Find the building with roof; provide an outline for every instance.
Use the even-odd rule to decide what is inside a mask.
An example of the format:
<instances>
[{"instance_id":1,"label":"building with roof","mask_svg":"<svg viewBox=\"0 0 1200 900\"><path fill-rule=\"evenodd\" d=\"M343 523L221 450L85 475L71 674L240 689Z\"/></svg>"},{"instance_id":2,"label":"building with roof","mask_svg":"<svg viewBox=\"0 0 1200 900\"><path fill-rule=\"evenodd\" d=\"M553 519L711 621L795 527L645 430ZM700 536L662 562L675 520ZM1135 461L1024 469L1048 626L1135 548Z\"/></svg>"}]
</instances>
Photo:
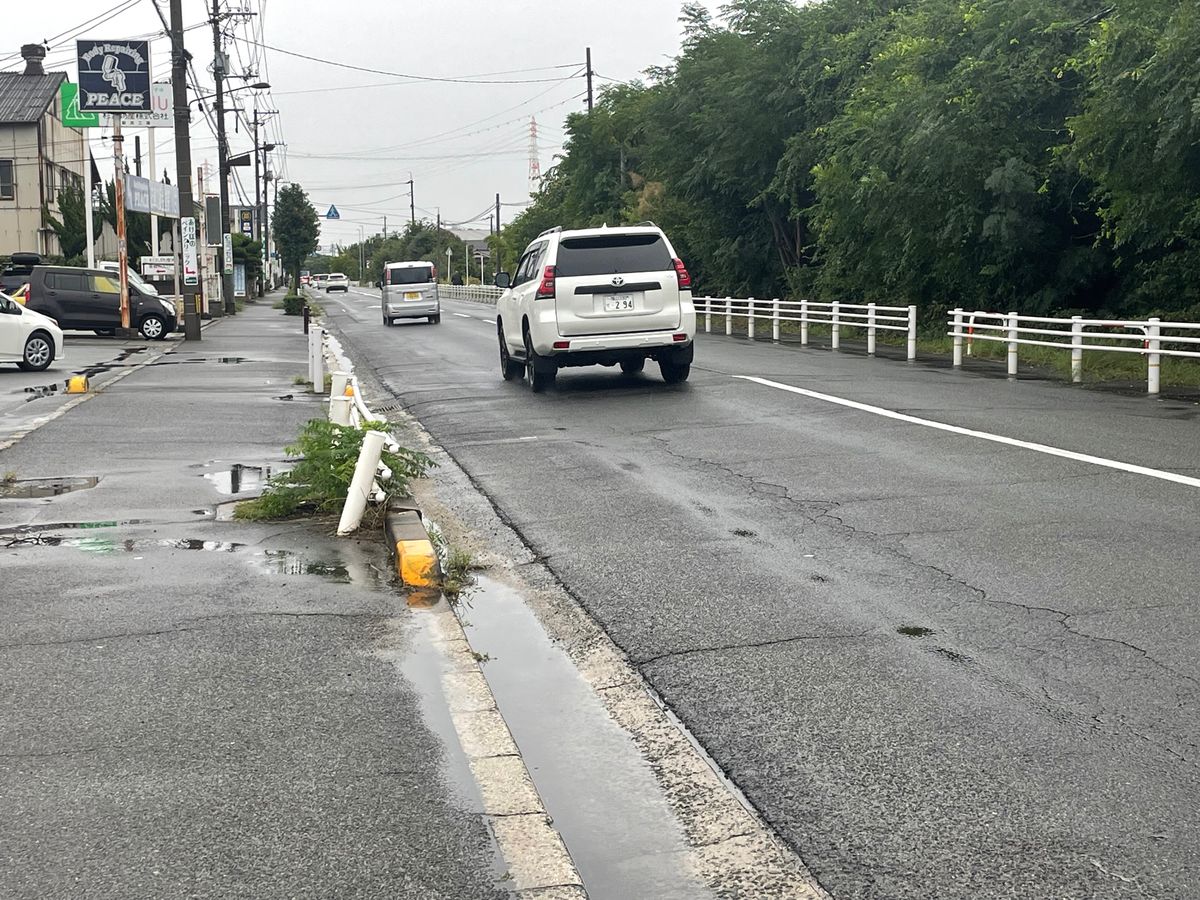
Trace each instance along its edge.
<instances>
[{"instance_id":1,"label":"building with roof","mask_svg":"<svg viewBox=\"0 0 1200 900\"><path fill-rule=\"evenodd\" d=\"M68 185L83 187L85 157L90 162L90 154L83 130L63 125L58 97L60 85L68 79L65 72L45 72L42 65L46 52L42 45L30 44L20 48L26 64L23 72L0 72L0 256L19 251L35 251L45 255L60 255L58 237L50 226L49 217L59 218L58 196L60 189Z\"/></svg>"}]
</instances>

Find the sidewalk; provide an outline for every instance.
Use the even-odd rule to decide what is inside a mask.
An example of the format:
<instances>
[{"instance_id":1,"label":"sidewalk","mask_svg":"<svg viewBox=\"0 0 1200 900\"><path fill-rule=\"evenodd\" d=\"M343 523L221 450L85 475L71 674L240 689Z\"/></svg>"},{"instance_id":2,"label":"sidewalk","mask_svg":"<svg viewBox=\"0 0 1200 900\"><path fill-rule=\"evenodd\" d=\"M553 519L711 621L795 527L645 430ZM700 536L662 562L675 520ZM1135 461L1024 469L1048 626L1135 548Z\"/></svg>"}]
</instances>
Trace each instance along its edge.
<instances>
[{"instance_id":1,"label":"sidewalk","mask_svg":"<svg viewBox=\"0 0 1200 900\"><path fill-rule=\"evenodd\" d=\"M307 418L326 415L324 406L292 381L306 370L306 345L299 321L270 308L270 298L206 329L200 344L184 344L0 452L0 471L21 479L92 476L96 485L49 498L0 499L0 826L0 894L6 897L361 897L480 898L505 896L503 874L467 765L449 733L409 609L390 583L388 560L375 542L335 540L327 527L298 523L257 525L216 521L213 508L235 488L252 495Z\"/></svg>"}]
</instances>

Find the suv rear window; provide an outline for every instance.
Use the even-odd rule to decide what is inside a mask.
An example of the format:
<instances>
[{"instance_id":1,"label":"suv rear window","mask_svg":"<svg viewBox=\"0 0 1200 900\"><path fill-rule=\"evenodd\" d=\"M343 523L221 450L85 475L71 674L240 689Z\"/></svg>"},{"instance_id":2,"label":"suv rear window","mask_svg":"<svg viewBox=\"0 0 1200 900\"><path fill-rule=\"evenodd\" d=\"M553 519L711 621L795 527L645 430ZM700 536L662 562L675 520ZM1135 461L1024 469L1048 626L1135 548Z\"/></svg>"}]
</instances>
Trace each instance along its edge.
<instances>
[{"instance_id":1,"label":"suv rear window","mask_svg":"<svg viewBox=\"0 0 1200 900\"><path fill-rule=\"evenodd\" d=\"M630 272L664 271L672 269L672 261L666 245L659 234L602 235L565 239L560 244L556 261L556 275L564 277L599 275Z\"/></svg>"},{"instance_id":2,"label":"suv rear window","mask_svg":"<svg viewBox=\"0 0 1200 900\"><path fill-rule=\"evenodd\" d=\"M388 269L388 285L394 285L431 283L433 279L430 266L423 267L409 267Z\"/></svg>"}]
</instances>

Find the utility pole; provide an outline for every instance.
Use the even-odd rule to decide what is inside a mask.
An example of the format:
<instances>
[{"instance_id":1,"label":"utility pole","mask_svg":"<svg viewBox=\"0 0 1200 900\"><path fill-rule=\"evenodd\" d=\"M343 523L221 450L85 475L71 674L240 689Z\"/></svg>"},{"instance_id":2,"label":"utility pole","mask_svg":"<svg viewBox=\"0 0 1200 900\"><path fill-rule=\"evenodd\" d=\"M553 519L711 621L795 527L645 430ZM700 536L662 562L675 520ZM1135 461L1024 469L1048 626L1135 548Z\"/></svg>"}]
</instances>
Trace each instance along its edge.
<instances>
[{"instance_id":1,"label":"utility pole","mask_svg":"<svg viewBox=\"0 0 1200 900\"><path fill-rule=\"evenodd\" d=\"M496 224L495 233L498 239L501 231L500 224L501 202L500 194L497 193L495 199L495 222ZM497 246L493 251L494 274L500 271L499 265L500 257Z\"/></svg>"},{"instance_id":2,"label":"utility pole","mask_svg":"<svg viewBox=\"0 0 1200 900\"><path fill-rule=\"evenodd\" d=\"M142 177L142 160L141 139L140 135L134 137L135 143L134 159L135 167L135 176Z\"/></svg>"},{"instance_id":3,"label":"utility pole","mask_svg":"<svg viewBox=\"0 0 1200 900\"><path fill-rule=\"evenodd\" d=\"M180 216L195 219L195 205L192 187L189 111L187 96L187 65L189 57L183 42L183 29L182 0L170 0L170 31L172 47L172 78L176 164L176 180L178 181ZM198 278L195 287L183 284L184 324L184 339L191 341L201 341L201 314L202 288ZM177 277L182 278L183 253L180 240L182 227L178 227L175 232L173 247Z\"/></svg>"},{"instance_id":4,"label":"utility pole","mask_svg":"<svg viewBox=\"0 0 1200 900\"><path fill-rule=\"evenodd\" d=\"M218 166L222 246L219 252L224 313L233 314L237 311L233 292L232 260L224 260L224 237L230 230L230 214L228 184L228 151L224 115L224 90L225 60L222 48L221 17L218 0L212 0L212 16L211 23L213 31L214 53L215 110L217 121ZM219 303L210 307L214 313L222 307Z\"/></svg>"},{"instance_id":5,"label":"utility pole","mask_svg":"<svg viewBox=\"0 0 1200 900\"><path fill-rule=\"evenodd\" d=\"M125 178L121 124L121 113L114 113L112 117L113 127L112 141L114 146L116 226L118 249L118 267L120 296L119 305L121 325L120 332L122 337L127 337L130 326L128 271L128 256L124 190Z\"/></svg>"},{"instance_id":6,"label":"utility pole","mask_svg":"<svg viewBox=\"0 0 1200 900\"><path fill-rule=\"evenodd\" d=\"M383 237L385 241L387 238L387 216L383 214Z\"/></svg>"},{"instance_id":7,"label":"utility pole","mask_svg":"<svg viewBox=\"0 0 1200 900\"><path fill-rule=\"evenodd\" d=\"M410 172L410 178L407 183L410 190L410 223L415 226L415 204L414 181Z\"/></svg>"},{"instance_id":8,"label":"utility pole","mask_svg":"<svg viewBox=\"0 0 1200 900\"><path fill-rule=\"evenodd\" d=\"M593 111L594 102L593 87L593 74L591 51L589 46L586 50L586 82L587 86L586 93L587 98L586 103L589 114Z\"/></svg>"}]
</instances>

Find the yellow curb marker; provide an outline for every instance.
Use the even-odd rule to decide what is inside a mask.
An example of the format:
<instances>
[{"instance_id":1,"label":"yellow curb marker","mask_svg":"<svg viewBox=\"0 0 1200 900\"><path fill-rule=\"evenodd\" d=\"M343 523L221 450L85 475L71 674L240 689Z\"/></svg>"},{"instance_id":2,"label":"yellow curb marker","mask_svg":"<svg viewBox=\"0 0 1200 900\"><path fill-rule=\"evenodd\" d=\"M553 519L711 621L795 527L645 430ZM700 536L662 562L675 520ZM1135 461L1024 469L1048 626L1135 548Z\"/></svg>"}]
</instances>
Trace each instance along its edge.
<instances>
[{"instance_id":1,"label":"yellow curb marker","mask_svg":"<svg viewBox=\"0 0 1200 900\"><path fill-rule=\"evenodd\" d=\"M68 394L81 394L86 393L91 389L86 375L77 375L69 377L66 384Z\"/></svg>"},{"instance_id":2,"label":"yellow curb marker","mask_svg":"<svg viewBox=\"0 0 1200 900\"><path fill-rule=\"evenodd\" d=\"M396 540L396 562L397 572L404 584L419 587L432 587L440 584L438 557L430 540Z\"/></svg>"}]
</instances>

